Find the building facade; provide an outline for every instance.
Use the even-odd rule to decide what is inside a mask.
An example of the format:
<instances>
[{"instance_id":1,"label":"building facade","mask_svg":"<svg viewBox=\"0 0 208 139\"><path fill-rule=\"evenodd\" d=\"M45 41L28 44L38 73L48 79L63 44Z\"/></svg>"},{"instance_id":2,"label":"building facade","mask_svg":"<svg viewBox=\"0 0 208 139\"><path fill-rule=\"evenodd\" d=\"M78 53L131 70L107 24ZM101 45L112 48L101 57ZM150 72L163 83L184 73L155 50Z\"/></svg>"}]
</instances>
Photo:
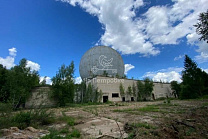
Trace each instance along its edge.
<instances>
[{"instance_id":1,"label":"building facade","mask_svg":"<svg viewBox=\"0 0 208 139\"><path fill-rule=\"evenodd\" d=\"M134 86L136 90L136 92L138 92L137 85L137 80L131 79L121 79L112 77L108 77L98 76L96 77L91 79L87 81L87 84L91 83L95 89L96 88L102 91L102 98L101 102L114 101L112 102L127 101L136 101L138 96L137 97L137 93L134 94L133 91ZM173 92L169 83L165 83L156 82L152 83L154 84L152 94L149 99L149 100L153 100L161 98L169 98L174 97ZM123 86L125 94L121 94L120 92L120 88L121 84ZM132 93L130 94L128 94L128 87L131 87Z\"/></svg>"}]
</instances>

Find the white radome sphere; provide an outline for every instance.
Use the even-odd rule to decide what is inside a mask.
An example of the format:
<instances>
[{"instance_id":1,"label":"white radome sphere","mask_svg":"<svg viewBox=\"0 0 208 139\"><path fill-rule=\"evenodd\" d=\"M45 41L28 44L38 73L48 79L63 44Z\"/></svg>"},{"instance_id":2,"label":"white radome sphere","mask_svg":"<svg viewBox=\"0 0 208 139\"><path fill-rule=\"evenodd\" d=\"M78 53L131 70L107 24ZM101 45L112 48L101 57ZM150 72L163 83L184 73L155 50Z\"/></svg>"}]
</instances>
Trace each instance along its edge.
<instances>
[{"instance_id":1,"label":"white radome sphere","mask_svg":"<svg viewBox=\"0 0 208 139\"><path fill-rule=\"evenodd\" d=\"M104 71L105 72L110 76L112 77L118 75L119 77L123 77L124 73L124 63L120 54L115 50L110 47L106 46L95 46L87 51L82 57L80 62L79 69L80 75L82 79L84 79L93 78L94 76L101 75L101 76L104 75Z\"/></svg>"}]
</instances>

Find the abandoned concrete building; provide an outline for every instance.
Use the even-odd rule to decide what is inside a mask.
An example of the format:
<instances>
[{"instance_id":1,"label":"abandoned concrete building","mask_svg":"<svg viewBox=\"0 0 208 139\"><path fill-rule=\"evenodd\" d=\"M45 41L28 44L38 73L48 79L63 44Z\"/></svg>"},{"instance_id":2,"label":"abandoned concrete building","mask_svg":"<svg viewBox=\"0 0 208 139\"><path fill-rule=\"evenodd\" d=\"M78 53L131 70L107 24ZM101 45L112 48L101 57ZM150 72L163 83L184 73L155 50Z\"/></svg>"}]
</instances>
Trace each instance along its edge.
<instances>
[{"instance_id":1,"label":"abandoned concrete building","mask_svg":"<svg viewBox=\"0 0 208 139\"><path fill-rule=\"evenodd\" d=\"M121 94L119 87L121 83L124 88L126 93L128 87L131 86L132 88L137 85L137 80L120 78L124 76L124 63L120 54L115 50L110 47L104 46L96 46L87 51L83 56L80 63L79 68L80 75L83 81L84 79L88 85L90 82L93 86L95 88L102 91L102 97L101 102L114 101L112 102L125 101L136 101L138 96L136 95ZM55 105L55 101L50 98L51 86L44 86L38 87L32 90L32 94L25 104L26 109L27 108L43 106L46 107L50 107ZM175 97L169 83L154 82L153 92L149 99L150 100L159 99L157 98ZM75 92L78 93L80 92Z\"/></svg>"},{"instance_id":2,"label":"abandoned concrete building","mask_svg":"<svg viewBox=\"0 0 208 139\"><path fill-rule=\"evenodd\" d=\"M129 79L122 79L111 77L96 76L95 78L91 79L87 82L87 84L91 83L95 89L96 87L98 90L102 90L102 98L101 102L114 101L112 102L125 101L136 101L138 96L136 95L138 94L132 95L128 95L128 93L126 93L123 95L120 94L120 84L122 84L125 90L125 92L127 92L127 88L130 86L132 89L134 85L136 89L136 93L138 91L136 85L137 87L137 80ZM153 82L153 89L152 96L150 96L149 100L153 100L161 98L170 98L174 97L174 94L173 94L169 83Z\"/></svg>"},{"instance_id":3,"label":"abandoned concrete building","mask_svg":"<svg viewBox=\"0 0 208 139\"><path fill-rule=\"evenodd\" d=\"M124 75L124 63L122 58L120 54L115 50L110 47L106 46L96 46L87 51L83 56L80 63L79 69L80 75L82 79L83 80L87 81L87 84L91 83L94 87L95 88L102 91L102 98L101 102L112 101L116 102L117 101L133 101L137 100L137 96L135 95L126 95L128 94L122 95L120 93L119 87L121 83L125 89L125 90L130 86L137 85L137 80L129 79L115 78L118 77L123 77ZM149 99L153 99L152 100L164 97L164 98L169 97L174 97L169 83L166 83L154 82L154 85L152 95Z\"/></svg>"}]
</instances>

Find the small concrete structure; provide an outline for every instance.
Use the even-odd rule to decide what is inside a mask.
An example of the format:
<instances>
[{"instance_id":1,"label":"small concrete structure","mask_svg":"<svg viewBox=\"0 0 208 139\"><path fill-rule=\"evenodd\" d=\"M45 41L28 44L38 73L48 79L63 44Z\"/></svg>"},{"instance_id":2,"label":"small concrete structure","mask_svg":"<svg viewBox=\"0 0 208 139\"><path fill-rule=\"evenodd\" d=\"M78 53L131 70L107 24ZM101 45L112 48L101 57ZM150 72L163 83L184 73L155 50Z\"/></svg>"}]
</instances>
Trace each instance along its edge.
<instances>
[{"instance_id":1,"label":"small concrete structure","mask_svg":"<svg viewBox=\"0 0 208 139\"><path fill-rule=\"evenodd\" d=\"M152 91L153 96L152 94L152 99L165 98L171 98L175 97L173 93L173 90L171 90L171 85L172 84L168 83L154 82L153 93Z\"/></svg>"},{"instance_id":2,"label":"small concrete structure","mask_svg":"<svg viewBox=\"0 0 208 139\"><path fill-rule=\"evenodd\" d=\"M137 84L137 80L129 79L122 79L110 77L108 77L98 76L94 78L87 81L87 84L91 83L94 86L92 87L99 89L97 90L102 90L102 98L101 102L114 101L112 102L125 101L135 101L137 100L137 93L136 94L136 95L129 95L126 93L129 86L130 86L132 89L134 85L138 93ZM174 96L172 93L172 91L169 83L162 83L154 82L153 91L150 100L152 100L160 98L164 98L169 97L167 98L174 97ZM125 95L122 96L120 93L120 85L121 83L125 90Z\"/></svg>"},{"instance_id":3,"label":"small concrete structure","mask_svg":"<svg viewBox=\"0 0 208 139\"><path fill-rule=\"evenodd\" d=\"M31 91L31 95L27 100L25 104L25 108L32 108L47 107L52 107L56 105L56 104L54 100L50 98L51 91L51 87L49 86L40 86L35 88Z\"/></svg>"}]
</instances>

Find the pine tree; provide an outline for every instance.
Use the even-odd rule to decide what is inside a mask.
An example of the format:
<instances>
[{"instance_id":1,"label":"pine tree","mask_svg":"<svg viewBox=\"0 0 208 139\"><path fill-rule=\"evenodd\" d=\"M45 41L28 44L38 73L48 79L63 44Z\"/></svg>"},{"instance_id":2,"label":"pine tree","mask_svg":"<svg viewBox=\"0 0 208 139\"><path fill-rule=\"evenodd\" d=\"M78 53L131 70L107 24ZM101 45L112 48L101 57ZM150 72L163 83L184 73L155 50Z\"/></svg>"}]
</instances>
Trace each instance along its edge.
<instances>
[{"instance_id":1,"label":"pine tree","mask_svg":"<svg viewBox=\"0 0 208 139\"><path fill-rule=\"evenodd\" d=\"M184 67L184 71L182 71L182 79L183 81L181 87L181 91L180 95L181 99L192 99L197 98L207 93L207 87L208 85L206 84L208 75L199 68L198 68L196 63L190 58L186 55L185 54Z\"/></svg>"},{"instance_id":2,"label":"pine tree","mask_svg":"<svg viewBox=\"0 0 208 139\"><path fill-rule=\"evenodd\" d=\"M207 41L208 44L208 9L207 12L201 13L200 13L198 21L200 21L195 25L194 25L196 28L197 35L198 34L202 36L198 39L201 40Z\"/></svg>"}]
</instances>

